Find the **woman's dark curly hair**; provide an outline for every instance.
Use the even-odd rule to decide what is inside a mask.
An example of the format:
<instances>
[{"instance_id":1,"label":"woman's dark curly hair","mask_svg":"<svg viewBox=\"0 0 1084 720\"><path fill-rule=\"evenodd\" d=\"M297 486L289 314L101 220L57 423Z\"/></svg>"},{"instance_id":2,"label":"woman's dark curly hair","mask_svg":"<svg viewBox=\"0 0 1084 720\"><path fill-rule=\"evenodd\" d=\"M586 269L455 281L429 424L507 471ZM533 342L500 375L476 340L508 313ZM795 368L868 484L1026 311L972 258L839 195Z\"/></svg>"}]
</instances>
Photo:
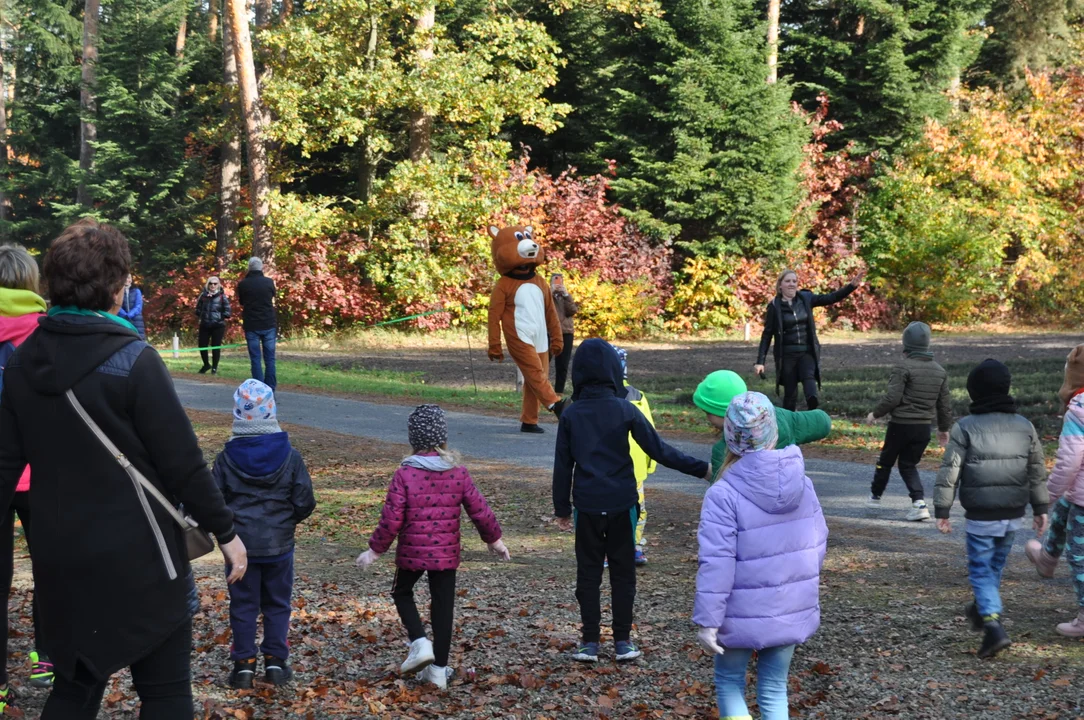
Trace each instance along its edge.
<instances>
[{"instance_id":1,"label":"woman's dark curly hair","mask_svg":"<svg viewBox=\"0 0 1084 720\"><path fill-rule=\"evenodd\" d=\"M74 306L85 310L110 311L115 307L117 294L125 284L130 271L131 257L128 241L118 229L90 218L85 218L66 228L52 243L44 259L43 274L51 302L55 306Z\"/></svg>"}]
</instances>

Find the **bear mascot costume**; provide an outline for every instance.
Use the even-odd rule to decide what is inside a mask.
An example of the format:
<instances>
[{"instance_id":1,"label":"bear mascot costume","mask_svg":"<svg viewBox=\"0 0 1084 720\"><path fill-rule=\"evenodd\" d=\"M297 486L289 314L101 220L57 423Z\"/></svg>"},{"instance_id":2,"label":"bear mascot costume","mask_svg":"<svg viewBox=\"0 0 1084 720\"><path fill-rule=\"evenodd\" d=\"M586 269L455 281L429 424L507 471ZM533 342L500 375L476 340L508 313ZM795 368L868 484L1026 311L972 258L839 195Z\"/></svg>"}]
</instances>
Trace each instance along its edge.
<instances>
[{"instance_id":1,"label":"bear mascot costume","mask_svg":"<svg viewBox=\"0 0 1084 720\"><path fill-rule=\"evenodd\" d=\"M535 270L544 260L543 250L533 238L533 228L517 226L500 229L490 225L492 261L501 276L492 291L488 316L489 345L488 356L493 361L503 361L501 338L502 327L509 354L523 375L524 381L521 420L521 432L544 433L538 425L539 405L543 405L560 417L565 402L555 393L548 379L549 358L562 352L563 338L550 290Z\"/></svg>"}]
</instances>

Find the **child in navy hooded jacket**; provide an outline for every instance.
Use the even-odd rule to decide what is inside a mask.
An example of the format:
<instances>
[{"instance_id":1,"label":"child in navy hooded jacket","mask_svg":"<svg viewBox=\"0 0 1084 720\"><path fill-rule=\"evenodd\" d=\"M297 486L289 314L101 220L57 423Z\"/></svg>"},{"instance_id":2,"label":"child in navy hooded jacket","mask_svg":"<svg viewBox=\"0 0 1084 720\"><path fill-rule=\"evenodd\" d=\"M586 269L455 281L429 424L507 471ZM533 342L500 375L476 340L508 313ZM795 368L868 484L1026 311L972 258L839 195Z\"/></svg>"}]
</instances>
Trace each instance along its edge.
<instances>
[{"instance_id":1,"label":"child in navy hooded jacket","mask_svg":"<svg viewBox=\"0 0 1084 720\"><path fill-rule=\"evenodd\" d=\"M609 560L616 660L633 660L642 654L630 640L636 584L635 567L635 529L638 518L638 491L629 442L630 436L649 457L663 465L692 476L707 479L709 464L688 456L662 441L643 413L627 400L619 353L605 341L595 338L583 342L572 361L573 402L562 414L558 428L553 479L554 512L562 529L575 528L577 567L577 597L581 611L583 641L573 658L585 662L597 662L601 622L600 595L604 558Z\"/></svg>"},{"instance_id":2,"label":"child in navy hooded jacket","mask_svg":"<svg viewBox=\"0 0 1084 720\"><path fill-rule=\"evenodd\" d=\"M288 664L295 527L312 513L316 506L311 479L300 453L290 445L288 434L278 426L273 390L260 381L248 379L235 392L233 435L214 462L213 474L234 517L236 533L244 540L250 565L242 580L229 586L231 627L233 638L231 656L235 664L229 681L232 688L252 688L257 660L256 632L259 615L263 614L264 637L260 649L265 657L265 671L268 682L282 686L293 676Z\"/></svg>"}]
</instances>

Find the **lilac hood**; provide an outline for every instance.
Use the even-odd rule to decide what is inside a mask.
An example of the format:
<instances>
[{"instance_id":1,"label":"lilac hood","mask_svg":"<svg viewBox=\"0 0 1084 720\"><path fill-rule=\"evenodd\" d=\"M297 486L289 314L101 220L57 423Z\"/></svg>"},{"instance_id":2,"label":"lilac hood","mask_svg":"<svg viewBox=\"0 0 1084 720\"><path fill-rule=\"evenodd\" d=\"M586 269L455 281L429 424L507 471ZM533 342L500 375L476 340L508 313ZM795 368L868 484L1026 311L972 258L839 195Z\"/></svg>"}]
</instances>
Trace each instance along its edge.
<instances>
[{"instance_id":1,"label":"lilac hood","mask_svg":"<svg viewBox=\"0 0 1084 720\"><path fill-rule=\"evenodd\" d=\"M699 565L693 621L703 627L719 628L719 642L724 648L759 649L802 643L809 639L820 625L819 574L826 551L828 530L812 482L805 476L803 455L796 445L784 449L752 453L739 460L708 491L703 502L699 532Z\"/></svg>"}]
</instances>

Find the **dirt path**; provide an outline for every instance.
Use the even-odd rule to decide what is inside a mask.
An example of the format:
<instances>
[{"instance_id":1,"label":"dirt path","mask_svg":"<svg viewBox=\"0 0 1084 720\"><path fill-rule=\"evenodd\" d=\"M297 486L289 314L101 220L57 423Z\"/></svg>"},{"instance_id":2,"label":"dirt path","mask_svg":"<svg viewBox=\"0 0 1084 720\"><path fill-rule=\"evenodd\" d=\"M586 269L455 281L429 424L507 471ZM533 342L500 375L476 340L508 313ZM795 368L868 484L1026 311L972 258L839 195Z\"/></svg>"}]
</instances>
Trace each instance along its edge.
<instances>
[{"instance_id":1,"label":"dirt path","mask_svg":"<svg viewBox=\"0 0 1084 720\"><path fill-rule=\"evenodd\" d=\"M472 381L470 362L473 358L474 374L480 387L512 387L515 379L515 368L508 360L501 364L490 362L480 338L473 338L469 355L465 342L461 347L362 349L349 353L333 352L279 353L282 358L309 360L331 366L417 373L428 383L468 387ZM756 342L690 342L686 343L627 344L630 354L630 366L638 379L654 381L691 376L699 378L719 368L750 370L756 359ZM1005 335L951 335L935 339L939 361L943 363L979 362L989 356L1002 360L1053 358L1064 358L1069 348L1084 341L1082 334L1045 334ZM901 349L898 338L889 336L828 336L823 337L823 370L825 374L840 368L892 365Z\"/></svg>"},{"instance_id":2,"label":"dirt path","mask_svg":"<svg viewBox=\"0 0 1084 720\"><path fill-rule=\"evenodd\" d=\"M530 718L716 718L710 659L697 648L689 616L695 584L698 499L677 493L649 491L649 565L639 573L636 636L646 650L641 662L620 668L609 659L587 668L568 661L567 653L577 640L578 613L573 594L575 573L572 537L557 532L549 521L549 486L546 472L494 463L471 464L471 471L502 522L514 562L503 565L489 557L469 524L464 524L465 562L461 570L452 664L462 672L447 694L439 694L395 673L405 651L404 638L388 592L394 570L388 556L369 572L357 572L352 563L375 523L390 474L406 450L403 446L295 427L291 436L313 472L320 508L299 534L292 643L297 682L286 691L260 684L255 691L235 693L222 685L228 670L228 601L216 555L196 565L203 609L195 624L194 682L202 717L248 720L322 720L336 718ZM1084 714L1078 680L1084 667L1084 644L1055 636L1052 624L1067 617L1072 595L1063 567L1054 581L1041 582L1018 557L1009 562L1004 591L1009 629L1017 645L993 662L979 662L972 654L978 639L966 630L961 611L969 593L960 545L935 538L896 535L891 525L872 526L843 518L830 520L830 548L822 578L822 629L796 654L790 684L792 717L855 720L860 718L959 719L1074 718ZM13 599L13 657L25 657L29 640L28 591L21 583ZM203 446L212 454L228 438L228 421L215 413L191 413ZM127 679L117 677L101 717L134 720L134 700ZM26 717L36 717L44 696L19 687ZM12 663L13 679L20 684L26 675Z\"/></svg>"}]
</instances>

